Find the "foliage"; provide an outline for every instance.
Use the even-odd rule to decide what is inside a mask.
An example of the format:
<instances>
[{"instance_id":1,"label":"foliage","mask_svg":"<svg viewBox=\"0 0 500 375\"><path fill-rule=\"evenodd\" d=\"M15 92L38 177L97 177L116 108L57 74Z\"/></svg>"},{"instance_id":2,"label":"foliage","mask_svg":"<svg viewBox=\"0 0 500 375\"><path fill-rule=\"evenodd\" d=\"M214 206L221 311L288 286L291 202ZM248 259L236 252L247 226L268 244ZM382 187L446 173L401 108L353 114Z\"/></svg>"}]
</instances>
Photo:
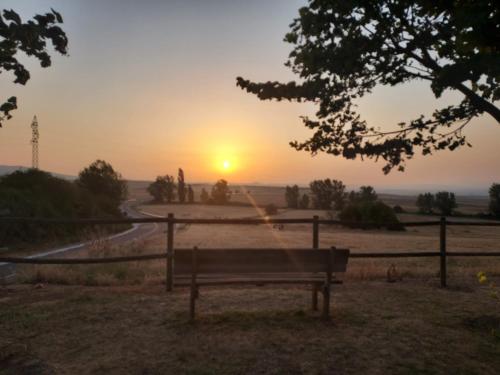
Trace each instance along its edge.
<instances>
[{"instance_id":1,"label":"foliage","mask_svg":"<svg viewBox=\"0 0 500 375\"><path fill-rule=\"evenodd\" d=\"M349 195L349 200L352 202L373 202L378 200L378 196L375 190L372 186L361 186L358 192L351 191Z\"/></svg>"},{"instance_id":2,"label":"foliage","mask_svg":"<svg viewBox=\"0 0 500 375\"><path fill-rule=\"evenodd\" d=\"M150 184L147 188L148 193L153 197L153 201L156 203L163 203L165 200L167 188L167 184L164 176L157 176L156 180Z\"/></svg>"},{"instance_id":3,"label":"foliage","mask_svg":"<svg viewBox=\"0 0 500 375\"><path fill-rule=\"evenodd\" d=\"M177 187L179 200L180 203L184 203L186 199L186 188L185 184L184 173L182 169L180 168L179 167L178 174L178 189Z\"/></svg>"},{"instance_id":4,"label":"foliage","mask_svg":"<svg viewBox=\"0 0 500 375\"><path fill-rule=\"evenodd\" d=\"M265 206L265 211L266 215L271 216L269 215L274 215L278 213L278 210L275 204L270 203Z\"/></svg>"},{"instance_id":5,"label":"foliage","mask_svg":"<svg viewBox=\"0 0 500 375\"><path fill-rule=\"evenodd\" d=\"M217 181L215 185L212 187L211 196L212 199L214 204L218 204L222 205L228 203L230 199L231 195L231 193L228 187L228 184L226 180L222 179L218 181Z\"/></svg>"},{"instance_id":6,"label":"foliage","mask_svg":"<svg viewBox=\"0 0 500 375\"><path fill-rule=\"evenodd\" d=\"M378 196L374 188L370 186L361 186L358 192L350 191L348 202L339 213L339 219L345 223L344 225L355 228L385 227L391 230L404 230L404 226L399 221L393 209L378 199ZM335 216L330 214L332 218Z\"/></svg>"},{"instance_id":7,"label":"foliage","mask_svg":"<svg viewBox=\"0 0 500 375\"><path fill-rule=\"evenodd\" d=\"M118 172L116 172L110 164L102 160L97 160L89 166L83 169L76 180L76 184L92 193L103 211L111 215L120 215L119 205L127 198L127 183Z\"/></svg>"},{"instance_id":8,"label":"foliage","mask_svg":"<svg viewBox=\"0 0 500 375\"><path fill-rule=\"evenodd\" d=\"M290 208L294 208L294 209L298 208L299 202L299 188L296 184L292 186L286 186L285 197L285 199L287 203L287 207Z\"/></svg>"},{"instance_id":9,"label":"foliage","mask_svg":"<svg viewBox=\"0 0 500 375\"><path fill-rule=\"evenodd\" d=\"M65 33L58 25L63 23L62 16L51 8L51 12L41 15L36 15L33 19L26 22L22 22L21 18L15 11L5 9L0 15L0 74L3 71L12 71L15 77L14 83L25 85L30 78L30 73L23 64L19 61L17 56L18 52L28 56L33 56L38 59L42 68L50 67L51 63L51 58L48 52L48 43L50 41L55 51L63 55L67 55L68 40ZM2 126L2 122L11 118L10 112L17 108L17 98L13 95L4 103L0 105L0 127Z\"/></svg>"},{"instance_id":10,"label":"foliage","mask_svg":"<svg viewBox=\"0 0 500 375\"><path fill-rule=\"evenodd\" d=\"M316 118L302 117L304 125L315 133L305 142L291 142L292 147L312 153L324 152L349 159L370 158L385 160L384 172L388 173L394 167L404 170L406 160L412 158L418 150L425 156L439 150L454 150L468 143L462 130L475 117L487 113L500 123L500 109L493 104L500 96L499 78L500 74L498 33L500 18L498 3L486 0L468 1L376 1L309 0L308 5L299 9L299 17L294 20L284 40L294 46L286 65L300 77L300 82L274 82L256 83L237 77L237 85L264 100L308 101L318 104ZM413 120L399 123L394 130L383 131L362 119L356 108L356 101L373 91L376 86L395 86L418 80L428 82L436 99L447 89L463 93L463 101L437 110L428 118L421 116Z\"/></svg>"},{"instance_id":11,"label":"foliage","mask_svg":"<svg viewBox=\"0 0 500 375\"><path fill-rule=\"evenodd\" d=\"M0 178L0 211L4 216L19 217L66 218L87 218L108 216L109 212L101 205L102 201L91 192L79 184L55 177L46 172L32 169L25 171L17 171ZM2 226L0 230L0 243L6 244L25 243L32 243L75 236L85 228L69 225L57 225L33 223L14 223Z\"/></svg>"},{"instance_id":12,"label":"foliage","mask_svg":"<svg viewBox=\"0 0 500 375\"><path fill-rule=\"evenodd\" d=\"M200 201L205 204L209 203L210 198L208 192L204 189L206 188L202 188L200 195Z\"/></svg>"},{"instance_id":13,"label":"foliage","mask_svg":"<svg viewBox=\"0 0 500 375\"><path fill-rule=\"evenodd\" d=\"M443 191L435 194L434 201L434 206L439 210L442 215L452 215L453 211L457 206L456 200L455 198L455 194L453 193Z\"/></svg>"},{"instance_id":14,"label":"foliage","mask_svg":"<svg viewBox=\"0 0 500 375\"><path fill-rule=\"evenodd\" d=\"M346 195L345 190L346 186L339 180L324 179L326 180L315 180L310 183L310 188L312 196L313 207L327 210L332 208L332 202L335 209L340 210L344 206Z\"/></svg>"},{"instance_id":15,"label":"foliage","mask_svg":"<svg viewBox=\"0 0 500 375\"><path fill-rule=\"evenodd\" d=\"M391 207L378 200L374 201L370 200L360 200L356 201L350 201L342 210L339 214L339 219L347 226L354 228L361 228L365 229L373 227L377 228L384 227L390 230L404 230L404 226L402 225Z\"/></svg>"},{"instance_id":16,"label":"foliage","mask_svg":"<svg viewBox=\"0 0 500 375\"><path fill-rule=\"evenodd\" d=\"M194 203L194 192L191 185L188 185L188 194L187 192L188 198L188 203Z\"/></svg>"},{"instance_id":17,"label":"foliage","mask_svg":"<svg viewBox=\"0 0 500 375\"><path fill-rule=\"evenodd\" d=\"M308 209L309 207L310 200L308 195L304 193L299 203L299 208L302 209Z\"/></svg>"},{"instance_id":18,"label":"foliage","mask_svg":"<svg viewBox=\"0 0 500 375\"><path fill-rule=\"evenodd\" d=\"M490 197L489 208L490 214L494 216L495 217L500 218L500 184L495 183L493 184L492 184L489 190L489 199Z\"/></svg>"},{"instance_id":19,"label":"foliage","mask_svg":"<svg viewBox=\"0 0 500 375\"><path fill-rule=\"evenodd\" d=\"M165 199L167 203L170 203L175 200L176 194L176 186L174 177L169 175L165 175L163 178L165 182Z\"/></svg>"},{"instance_id":20,"label":"foliage","mask_svg":"<svg viewBox=\"0 0 500 375\"><path fill-rule=\"evenodd\" d=\"M434 196L430 193L427 193L423 194L419 194L417 198L416 205L417 206L420 213L428 214L432 213L433 209L435 205Z\"/></svg>"}]
</instances>

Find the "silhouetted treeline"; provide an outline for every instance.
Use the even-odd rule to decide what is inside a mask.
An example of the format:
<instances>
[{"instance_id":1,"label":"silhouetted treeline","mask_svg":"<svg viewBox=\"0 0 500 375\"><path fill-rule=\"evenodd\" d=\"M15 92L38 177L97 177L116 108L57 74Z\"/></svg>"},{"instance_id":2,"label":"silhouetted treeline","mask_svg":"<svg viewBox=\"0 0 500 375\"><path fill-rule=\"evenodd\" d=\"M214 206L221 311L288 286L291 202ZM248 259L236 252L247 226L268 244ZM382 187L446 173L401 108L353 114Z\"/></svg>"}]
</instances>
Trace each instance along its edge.
<instances>
[{"instance_id":1,"label":"silhouetted treeline","mask_svg":"<svg viewBox=\"0 0 500 375\"><path fill-rule=\"evenodd\" d=\"M63 218L77 219L82 218L92 218L121 217L120 204L127 198L127 186L120 174L115 171L111 165L102 160L98 160L79 173L78 178L73 182L56 177L46 172L34 169L13 172L0 178L0 215L6 217ZM72 237L76 238L84 231L89 231L88 227L72 225L28 224L11 223L0 227L0 243L5 245L40 242L65 239ZM106 227L101 230L112 228Z\"/></svg>"},{"instance_id":2,"label":"silhouetted treeline","mask_svg":"<svg viewBox=\"0 0 500 375\"><path fill-rule=\"evenodd\" d=\"M148 193L153 197L153 203L171 203L177 200L178 197L178 203L185 203L187 198L188 203L194 203L195 199L193 190L190 184L186 186L184 172L180 167L178 170L178 174L177 185L174 178L172 175L158 176L155 181L150 184L147 189Z\"/></svg>"}]
</instances>

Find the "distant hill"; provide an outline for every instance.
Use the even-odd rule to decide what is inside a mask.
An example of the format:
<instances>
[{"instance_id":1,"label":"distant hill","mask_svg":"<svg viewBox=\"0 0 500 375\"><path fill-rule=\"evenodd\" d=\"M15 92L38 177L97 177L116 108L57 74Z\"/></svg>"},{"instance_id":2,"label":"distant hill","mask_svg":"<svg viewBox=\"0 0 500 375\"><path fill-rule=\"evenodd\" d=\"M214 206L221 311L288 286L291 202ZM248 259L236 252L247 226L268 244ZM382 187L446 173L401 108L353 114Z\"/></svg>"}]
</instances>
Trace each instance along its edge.
<instances>
[{"instance_id":1,"label":"distant hill","mask_svg":"<svg viewBox=\"0 0 500 375\"><path fill-rule=\"evenodd\" d=\"M12 173L19 170L24 171L29 169L28 167L20 166L16 166L0 165L0 176ZM73 180L77 177L74 176L57 173L46 171L52 174L53 176L68 180Z\"/></svg>"}]
</instances>

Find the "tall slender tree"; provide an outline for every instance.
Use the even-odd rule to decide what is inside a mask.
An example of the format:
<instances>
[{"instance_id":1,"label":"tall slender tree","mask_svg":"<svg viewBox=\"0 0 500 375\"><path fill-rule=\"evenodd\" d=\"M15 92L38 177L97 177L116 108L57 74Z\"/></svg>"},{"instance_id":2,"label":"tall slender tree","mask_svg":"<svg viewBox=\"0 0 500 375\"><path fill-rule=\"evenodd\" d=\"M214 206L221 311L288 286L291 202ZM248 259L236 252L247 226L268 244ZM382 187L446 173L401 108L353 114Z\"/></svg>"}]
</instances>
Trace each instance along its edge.
<instances>
[{"instance_id":1,"label":"tall slender tree","mask_svg":"<svg viewBox=\"0 0 500 375\"><path fill-rule=\"evenodd\" d=\"M180 168L179 167L178 174L178 189L177 187L179 200L180 203L184 203L185 202L186 194L186 188L184 174L183 170Z\"/></svg>"}]
</instances>

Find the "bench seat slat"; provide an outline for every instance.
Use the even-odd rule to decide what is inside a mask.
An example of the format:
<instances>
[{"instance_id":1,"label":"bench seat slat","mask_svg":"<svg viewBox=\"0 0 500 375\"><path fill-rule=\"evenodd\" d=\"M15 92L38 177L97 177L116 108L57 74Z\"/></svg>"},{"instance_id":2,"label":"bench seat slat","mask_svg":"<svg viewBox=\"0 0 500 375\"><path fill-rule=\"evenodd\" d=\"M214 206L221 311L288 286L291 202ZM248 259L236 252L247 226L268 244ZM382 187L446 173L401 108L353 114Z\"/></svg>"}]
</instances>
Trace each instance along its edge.
<instances>
[{"instance_id":1,"label":"bench seat slat","mask_svg":"<svg viewBox=\"0 0 500 375\"><path fill-rule=\"evenodd\" d=\"M234 250L218 249L207 249L197 251L197 274L204 274L217 273L221 274L230 273L245 274L250 273L297 273L326 272L330 250L288 249L269 249L260 251L243 249ZM174 275L192 274L192 250L177 250L174 255ZM337 248L333 253L333 267L332 272L345 272L349 251Z\"/></svg>"},{"instance_id":2,"label":"bench seat slat","mask_svg":"<svg viewBox=\"0 0 500 375\"><path fill-rule=\"evenodd\" d=\"M278 278L274 279L270 278L264 278L260 279L252 278L226 278L222 279L212 278L200 278L196 280L196 285L201 286L231 285L238 284L264 285L267 284L305 284L324 283L324 279L318 278ZM184 279L174 280L174 286L191 286L191 281ZM332 280L332 284L342 284L342 280Z\"/></svg>"}]
</instances>

